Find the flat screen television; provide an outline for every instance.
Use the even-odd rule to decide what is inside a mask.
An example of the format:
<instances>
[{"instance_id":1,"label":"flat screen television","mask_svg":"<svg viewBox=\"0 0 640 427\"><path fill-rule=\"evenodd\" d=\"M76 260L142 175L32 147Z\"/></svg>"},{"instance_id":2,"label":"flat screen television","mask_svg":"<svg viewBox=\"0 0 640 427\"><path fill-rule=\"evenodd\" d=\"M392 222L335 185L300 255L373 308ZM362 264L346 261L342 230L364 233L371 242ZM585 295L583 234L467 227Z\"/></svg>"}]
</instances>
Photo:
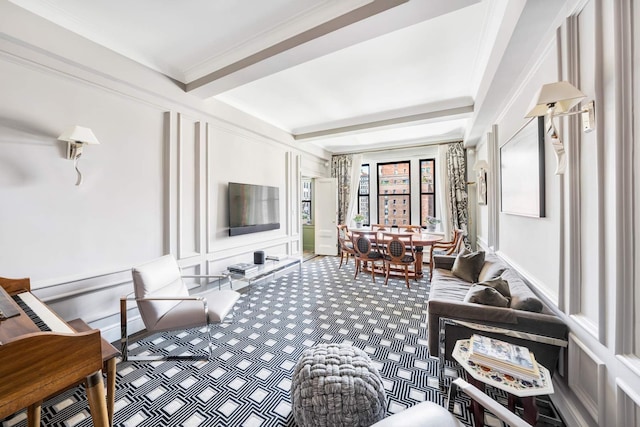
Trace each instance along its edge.
<instances>
[{"instance_id":1,"label":"flat screen television","mask_svg":"<svg viewBox=\"0 0 640 427\"><path fill-rule=\"evenodd\" d=\"M270 186L236 183L230 182L228 188L229 236L233 236L264 231L272 230L280 228L279 216L279 188Z\"/></svg>"}]
</instances>

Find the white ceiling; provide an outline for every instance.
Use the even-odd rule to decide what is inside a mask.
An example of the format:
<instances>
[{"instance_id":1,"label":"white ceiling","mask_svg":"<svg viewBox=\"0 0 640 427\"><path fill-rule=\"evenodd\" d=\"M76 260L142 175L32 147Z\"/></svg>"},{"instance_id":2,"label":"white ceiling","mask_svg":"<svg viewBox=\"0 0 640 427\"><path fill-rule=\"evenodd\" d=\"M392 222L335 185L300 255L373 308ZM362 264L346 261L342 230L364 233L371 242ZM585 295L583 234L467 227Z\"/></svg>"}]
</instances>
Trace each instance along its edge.
<instances>
[{"instance_id":1,"label":"white ceiling","mask_svg":"<svg viewBox=\"0 0 640 427\"><path fill-rule=\"evenodd\" d=\"M505 60L509 45L527 2L523 0L195 0L180 1L159 0L10 0L15 4L174 79L188 92L202 99L213 98L257 117L292 134L300 144L314 144L336 153L409 146L463 139L472 146L485 125L487 113L480 114L481 104L493 107L494 102L485 102L487 89L495 84L498 62Z\"/></svg>"}]
</instances>

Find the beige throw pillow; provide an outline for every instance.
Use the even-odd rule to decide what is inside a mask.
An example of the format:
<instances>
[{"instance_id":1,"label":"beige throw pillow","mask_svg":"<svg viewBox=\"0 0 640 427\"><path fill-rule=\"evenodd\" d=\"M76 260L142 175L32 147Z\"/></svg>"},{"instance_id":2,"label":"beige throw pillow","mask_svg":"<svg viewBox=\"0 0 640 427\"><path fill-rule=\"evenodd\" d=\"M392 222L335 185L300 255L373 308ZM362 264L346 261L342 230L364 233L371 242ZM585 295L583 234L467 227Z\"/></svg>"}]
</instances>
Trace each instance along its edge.
<instances>
[{"instance_id":1,"label":"beige throw pillow","mask_svg":"<svg viewBox=\"0 0 640 427\"><path fill-rule=\"evenodd\" d=\"M479 274L484 264L485 253L484 251L470 252L466 248L458 254L451 270L452 274L459 278L471 283L477 282Z\"/></svg>"}]
</instances>

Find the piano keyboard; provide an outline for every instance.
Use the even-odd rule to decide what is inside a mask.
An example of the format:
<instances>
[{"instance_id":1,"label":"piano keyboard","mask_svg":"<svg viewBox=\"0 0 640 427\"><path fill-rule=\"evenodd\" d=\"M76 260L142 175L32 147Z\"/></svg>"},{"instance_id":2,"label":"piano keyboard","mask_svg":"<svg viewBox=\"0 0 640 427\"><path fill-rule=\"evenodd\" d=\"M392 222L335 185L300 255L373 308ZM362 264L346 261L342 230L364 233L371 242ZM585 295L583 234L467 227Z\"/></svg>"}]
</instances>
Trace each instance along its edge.
<instances>
[{"instance_id":1,"label":"piano keyboard","mask_svg":"<svg viewBox=\"0 0 640 427\"><path fill-rule=\"evenodd\" d=\"M29 292L24 292L13 296L13 298L29 317L39 328L42 331L50 331L64 333L76 333L69 326L56 315L44 304L32 294Z\"/></svg>"}]
</instances>

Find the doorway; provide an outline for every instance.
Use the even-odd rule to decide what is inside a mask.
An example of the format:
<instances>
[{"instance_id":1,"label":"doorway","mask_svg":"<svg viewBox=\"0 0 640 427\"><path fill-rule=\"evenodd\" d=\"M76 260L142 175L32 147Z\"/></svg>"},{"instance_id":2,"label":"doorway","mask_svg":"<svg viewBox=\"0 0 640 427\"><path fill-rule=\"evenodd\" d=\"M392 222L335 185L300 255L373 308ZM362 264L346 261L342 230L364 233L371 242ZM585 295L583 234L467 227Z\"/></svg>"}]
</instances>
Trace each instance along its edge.
<instances>
[{"instance_id":1,"label":"doorway","mask_svg":"<svg viewBox=\"0 0 640 427\"><path fill-rule=\"evenodd\" d=\"M313 178L307 177L302 177L301 184L302 191L301 198L301 212L302 234L303 260L305 261L314 257L315 257L315 228L313 211L314 205L313 194L314 196L313 185Z\"/></svg>"}]
</instances>

